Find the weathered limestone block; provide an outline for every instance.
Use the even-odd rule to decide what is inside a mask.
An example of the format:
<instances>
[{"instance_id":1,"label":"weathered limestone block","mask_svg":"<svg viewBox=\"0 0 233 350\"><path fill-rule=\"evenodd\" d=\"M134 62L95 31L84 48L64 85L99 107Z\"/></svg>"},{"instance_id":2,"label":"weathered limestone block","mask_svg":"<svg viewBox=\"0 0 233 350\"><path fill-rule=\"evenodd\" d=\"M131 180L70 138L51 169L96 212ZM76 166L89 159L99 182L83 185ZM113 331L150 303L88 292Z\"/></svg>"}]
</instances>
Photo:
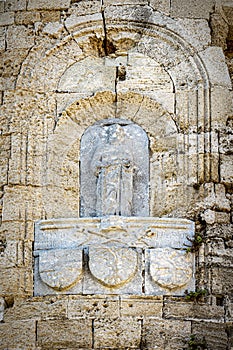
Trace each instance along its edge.
<instances>
[{"instance_id":1,"label":"weathered limestone block","mask_svg":"<svg viewBox=\"0 0 233 350\"><path fill-rule=\"evenodd\" d=\"M20 186L16 186L14 187L5 187L5 191L3 207L3 221L32 221L37 220L38 216L42 214L38 213L38 209L41 205L41 189L37 188ZM12 208L9 212L8 208ZM24 203L24 205L21 204Z\"/></svg>"},{"instance_id":2,"label":"weathered limestone block","mask_svg":"<svg viewBox=\"0 0 233 350\"><path fill-rule=\"evenodd\" d=\"M57 22L53 22L52 24L51 22L49 23L44 27L42 33L43 31L43 33L56 38L59 37L59 36L64 28L64 27L61 23Z\"/></svg>"},{"instance_id":3,"label":"weathered limestone block","mask_svg":"<svg viewBox=\"0 0 233 350\"><path fill-rule=\"evenodd\" d=\"M224 88L215 86L217 87L212 88L211 91L211 108L212 124L213 128L219 129L225 126L227 121L227 118L231 115L233 111L232 100L232 92Z\"/></svg>"},{"instance_id":4,"label":"weathered limestone block","mask_svg":"<svg viewBox=\"0 0 233 350\"><path fill-rule=\"evenodd\" d=\"M2 0L0 2L0 13L3 13L5 8L5 2L6 1Z\"/></svg>"},{"instance_id":5,"label":"weathered limestone block","mask_svg":"<svg viewBox=\"0 0 233 350\"><path fill-rule=\"evenodd\" d=\"M115 88L116 72L116 67L106 67L104 64L104 59L98 58L88 57L81 61L74 64L69 67L61 77L59 83L58 87L58 91L63 92L73 92L85 94L87 97L98 91L110 90L114 92Z\"/></svg>"},{"instance_id":6,"label":"weathered limestone block","mask_svg":"<svg viewBox=\"0 0 233 350\"><path fill-rule=\"evenodd\" d=\"M120 316L119 297L113 296L100 296L96 297L92 296L70 296L68 302L67 314L69 319L84 318L82 317L88 318L111 317L116 318Z\"/></svg>"},{"instance_id":7,"label":"weathered limestone block","mask_svg":"<svg viewBox=\"0 0 233 350\"><path fill-rule=\"evenodd\" d=\"M224 184L230 184L232 180L233 174L233 162L232 155L221 155L220 158L220 172L221 182Z\"/></svg>"},{"instance_id":8,"label":"weathered limestone block","mask_svg":"<svg viewBox=\"0 0 233 350\"><path fill-rule=\"evenodd\" d=\"M208 22L203 19L193 19L189 18L179 19L174 19L166 16L162 13L158 12L152 12L150 16L148 21L156 26L160 26L177 33L179 35L188 43L191 45L189 53L192 52L194 53L196 48L199 51L204 48L209 44L211 39L210 34L210 30L208 26ZM169 62L169 65L173 65L177 60L182 61L182 57L185 53L186 59L188 53L182 52L181 47L177 47L176 42L172 39L168 33L168 43L166 43L162 40L150 37L143 35L139 40L139 45L142 49L151 45L154 49L154 51L147 50L148 56L156 58L158 54L163 56L164 59ZM169 50L166 51L168 57L164 56L166 48L169 46ZM159 29L157 27L156 32L158 29L158 34L161 34ZM158 47L153 45L157 41ZM175 60L172 63L172 54Z\"/></svg>"},{"instance_id":9,"label":"weathered limestone block","mask_svg":"<svg viewBox=\"0 0 233 350\"><path fill-rule=\"evenodd\" d=\"M149 3L149 4L154 10L162 12L168 15L169 15L170 11L170 0L150 0Z\"/></svg>"},{"instance_id":10,"label":"weathered limestone block","mask_svg":"<svg viewBox=\"0 0 233 350\"><path fill-rule=\"evenodd\" d=\"M36 333L36 328L35 321L31 320L25 320L23 321L16 321L9 323L0 323L0 332L1 336L0 341L0 348L3 349L12 349L19 348L24 349L29 348L33 349L35 347Z\"/></svg>"},{"instance_id":11,"label":"weathered limestone block","mask_svg":"<svg viewBox=\"0 0 233 350\"><path fill-rule=\"evenodd\" d=\"M221 295L228 294L232 293L233 288L232 284L233 274L232 269L229 267L218 267L218 263L216 264L217 266L216 267L212 267L210 273L211 280L210 281L212 289L212 293L217 295L219 294Z\"/></svg>"},{"instance_id":12,"label":"weathered limestone block","mask_svg":"<svg viewBox=\"0 0 233 350\"><path fill-rule=\"evenodd\" d=\"M120 5L118 6L123 5L121 6L126 5L148 5L148 1L144 0L105 0L104 6L105 4L105 6L114 5Z\"/></svg>"},{"instance_id":13,"label":"weathered limestone block","mask_svg":"<svg viewBox=\"0 0 233 350\"><path fill-rule=\"evenodd\" d=\"M42 298L38 297L28 298L30 299L20 298L16 297L14 300L14 304L12 308L6 308L4 317L5 321L10 323L15 321L24 320L43 320L56 319L63 318L61 319L67 318L67 308L68 300L63 297L61 300L59 297L51 296L45 296Z\"/></svg>"},{"instance_id":14,"label":"weathered limestone block","mask_svg":"<svg viewBox=\"0 0 233 350\"><path fill-rule=\"evenodd\" d=\"M221 184L205 183L204 185L200 186L199 192L199 196L200 200L197 204L198 207L204 211L209 209L213 210L217 210L217 212L230 212L231 206L230 200L231 199L227 198L225 188L223 184Z\"/></svg>"},{"instance_id":15,"label":"weathered limestone block","mask_svg":"<svg viewBox=\"0 0 233 350\"><path fill-rule=\"evenodd\" d=\"M162 297L159 296L155 297L135 297L131 296L133 297L121 297L120 306L120 313L122 316L139 317L143 317L162 318L163 308L163 301Z\"/></svg>"},{"instance_id":16,"label":"weathered limestone block","mask_svg":"<svg viewBox=\"0 0 233 350\"><path fill-rule=\"evenodd\" d=\"M205 338L206 343L209 348L212 349L225 350L227 346L228 342L228 339L226 329L226 324L222 323L218 323L210 322L206 323L200 322L193 322L192 325L192 333L197 335L197 339L199 337L200 340L204 340L202 339Z\"/></svg>"},{"instance_id":17,"label":"weathered limestone block","mask_svg":"<svg viewBox=\"0 0 233 350\"><path fill-rule=\"evenodd\" d=\"M12 221L3 221L1 227L1 231L2 233L7 235L8 239L14 241L14 240L19 241L24 241L32 242L34 239L34 221L28 221L14 220Z\"/></svg>"},{"instance_id":18,"label":"weathered limestone block","mask_svg":"<svg viewBox=\"0 0 233 350\"><path fill-rule=\"evenodd\" d=\"M231 89L231 81L229 75L228 69L225 62L225 57L221 48L217 47L209 47L203 51L199 53L201 58L203 59L203 62L209 75L209 78L212 84L212 85L221 86L226 88Z\"/></svg>"},{"instance_id":19,"label":"weathered limestone block","mask_svg":"<svg viewBox=\"0 0 233 350\"><path fill-rule=\"evenodd\" d=\"M62 10L65 9L69 8L70 4L70 0L52 0L48 2L47 0L29 0L29 2L27 8L28 10L41 9L51 10L58 9Z\"/></svg>"},{"instance_id":20,"label":"weathered limestone block","mask_svg":"<svg viewBox=\"0 0 233 350\"><path fill-rule=\"evenodd\" d=\"M123 20L132 21L147 22L150 17L152 13L152 8L146 5L145 6L141 6L137 4L135 6L131 4L132 5L124 6L120 6L114 5L106 7L104 12L107 25L115 22L120 18Z\"/></svg>"},{"instance_id":21,"label":"weathered limestone block","mask_svg":"<svg viewBox=\"0 0 233 350\"><path fill-rule=\"evenodd\" d=\"M125 79L119 79L117 86L117 90L120 92L125 92L129 90L131 91L140 92L144 91L148 95L153 97L155 91L173 92L173 87L172 83L171 78L164 68L158 65L156 61L137 52L133 52L128 54L128 61L126 69L126 75Z\"/></svg>"},{"instance_id":22,"label":"weathered limestone block","mask_svg":"<svg viewBox=\"0 0 233 350\"><path fill-rule=\"evenodd\" d=\"M13 24L14 24L14 12L6 12L4 13L0 13L0 26L9 26Z\"/></svg>"},{"instance_id":23,"label":"weathered limestone block","mask_svg":"<svg viewBox=\"0 0 233 350\"><path fill-rule=\"evenodd\" d=\"M41 18L40 13L35 11L20 11L15 14L15 23L21 25L30 25L36 23L34 22L39 22Z\"/></svg>"},{"instance_id":24,"label":"weathered limestone block","mask_svg":"<svg viewBox=\"0 0 233 350\"><path fill-rule=\"evenodd\" d=\"M229 297L227 297L226 300L226 322L233 322L233 303Z\"/></svg>"},{"instance_id":25,"label":"weathered limestone block","mask_svg":"<svg viewBox=\"0 0 233 350\"><path fill-rule=\"evenodd\" d=\"M168 72L176 87L177 91L183 90L187 90L192 89L196 86L198 81L202 81L202 78L200 74L194 65L191 58L190 59L190 60L183 61L177 65L169 69Z\"/></svg>"},{"instance_id":26,"label":"weathered limestone block","mask_svg":"<svg viewBox=\"0 0 233 350\"><path fill-rule=\"evenodd\" d=\"M165 298L165 301L163 310L163 314L166 319L176 319L192 320L196 319L209 320L217 320L223 322L224 320L224 315L225 311L223 306L210 305L202 303L196 303L180 300L177 298Z\"/></svg>"},{"instance_id":27,"label":"weathered limestone block","mask_svg":"<svg viewBox=\"0 0 233 350\"><path fill-rule=\"evenodd\" d=\"M10 156L10 136L9 136L2 134L0 137L0 145L1 149L0 162L0 185L2 186L6 184L7 184L8 168L8 164Z\"/></svg>"},{"instance_id":28,"label":"weathered limestone block","mask_svg":"<svg viewBox=\"0 0 233 350\"><path fill-rule=\"evenodd\" d=\"M60 21L61 16L61 12L59 10L55 10L51 11L50 9L49 11L43 10L45 11L40 11L41 22L44 23L55 22Z\"/></svg>"},{"instance_id":29,"label":"weathered limestone block","mask_svg":"<svg viewBox=\"0 0 233 350\"><path fill-rule=\"evenodd\" d=\"M18 264L18 256L20 243L18 243L14 241L7 241L5 244L6 246L3 253L2 251L1 253L0 268L9 268L16 267Z\"/></svg>"},{"instance_id":30,"label":"weathered limestone block","mask_svg":"<svg viewBox=\"0 0 233 350\"><path fill-rule=\"evenodd\" d=\"M84 319L74 320L68 320L53 320L39 321L37 331L37 341L38 345L46 349L51 349L51 346L53 349L68 348L91 348L92 344L92 324L91 320Z\"/></svg>"},{"instance_id":31,"label":"weathered limestone block","mask_svg":"<svg viewBox=\"0 0 233 350\"><path fill-rule=\"evenodd\" d=\"M220 133L220 142L219 149L220 153L225 154L233 154L233 136L232 125L231 127L232 122L230 118L229 119L226 124L226 128L223 128L221 132Z\"/></svg>"},{"instance_id":32,"label":"weathered limestone block","mask_svg":"<svg viewBox=\"0 0 233 350\"><path fill-rule=\"evenodd\" d=\"M101 1L97 0L93 0L91 1L85 1L77 2L73 5L75 6L70 7L68 11L68 14L75 14L78 16L83 16L96 13L101 12Z\"/></svg>"},{"instance_id":33,"label":"weathered limestone block","mask_svg":"<svg viewBox=\"0 0 233 350\"><path fill-rule=\"evenodd\" d=\"M89 22L101 22L102 24L102 14L100 13L93 13L95 14L90 14L83 16L79 16L75 14L73 14L66 19L65 21L65 25L67 29L71 32L73 32L77 30L77 29L80 25L84 25Z\"/></svg>"},{"instance_id":34,"label":"weathered limestone block","mask_svg":"<svg viewBox=\"0 0 233 350\"><path fill-rule=\"evenodd\" d=\"M5 9L7 11L19 11L26 10L27 0L6 0Z\"/></svg>"},{"instance_id":35,"label":"weathered limestone block","mask_svg":"<svg viewBox=\"0 0 233 350\"><path fill-rule=\"evenodd\" d=\"M22 25L17 25L19 26L12 26L8 29L6 37L7 43L7 48L11 50L20 49L26 49L31 48L34 44L34 32L32 29Z\"/></svg>"},{"instance_id":36,"label":"weathered limestone block","mask_svg":"<svg viewBox=\"0 0 233 350\"><path fill-rule=\"evenodd\" d=\"M14 268L15 269L7 269L1 270L1 276L0 293L1 295L16 294L19 292L21 286L20 285L20 280L22 280L22 275L24 275L21 270L22 269L18 269Z\"/></svg>"},{"instance_id":37,"label":"weathered limestone block","mask_svg":"<svg viewBox=\"0 0 233 350\"><path fill-rule=\"evenodd\" d=\"M208 224L212 224L217 223L222 224L226 224L230 223L230 213L220 212L218 212L208 209L204 211L205 212L201 214L202 219Z\"/></svg>"},{"instance_id":38,"label":"weathered limestone block","mask_svg":"<svg viewBox=\"0 0 233 350\"><path fill-rule=\"evenodd\" d=\"M165 347L169 349L182 349L187 339L191 333L191 321L166 320L146 319L143 323L142 343L145 348L152 349L156 348L160 349L164 349Z\"/></svg>"},{"instance_id":39,"label":"weathered limestone block","mask_svg":"<svg viewBox=\"0 0 233 350\"><path fill-rule=\"evenodd\" d=\"M177 23L181 25L183 28L183 34L181 31L182 36L188 41L192 41L192 45L199 51L207 47L211 42L211 35L209 26L207 20L201 19L181 18L183 19L177 19Z\"/></svg>"},{"instance_id":40,"label":"weathered limestone block","mask_svg":"<svg viewBox=\"0 0 233 350\"><path fill-rule=\"evenodd\" d=\"M226 40L228 35L228 29L229 31L228 24L228 20L222 8L219 5L219 8L215 8L215 12L210 16L210 26L212 34L211 36L212 38L212 45L215 46L219 46L224 50L228 49L227 48Z\"/></svg>"},{"instance_id":41,"label":"weathered limestone block","mask_svg":"<svg viewBox=\"0 0 233 350\"><path fill-rule=\"evenodd\" d=\"M0 27L0 52L5 50L6 42L5 37L6 39L6 28L4 27Z\"/></svg>"},{"instance_id":42,"label":"weathered limestone block","mask_svg":"<svg viewBox=\"0 0 233 350\"><path fill-rule=\"evenodd\" d=\"M213 12L214 5L214 1L212 0L205 0L205 2L201 2L198 0L172 0L171 5L171 15L174 17L181 17L200 18L204 18L208 20L211 12Z\"/></svg>"},{"instance_id":43,"label":"weathered limestone block","mask_svg":"<svg viewBox=\"0 0 233 350\"><path fill-rule=\"evenodd\" d=\"M125 317L122 319L100 319L94 320L94 341L95 347L99 348L102 347L124 348L127 343L127 347L135 348L139 348L140 344L141 332L141 321L133 318Z\"/></svg>"}]
</instances>

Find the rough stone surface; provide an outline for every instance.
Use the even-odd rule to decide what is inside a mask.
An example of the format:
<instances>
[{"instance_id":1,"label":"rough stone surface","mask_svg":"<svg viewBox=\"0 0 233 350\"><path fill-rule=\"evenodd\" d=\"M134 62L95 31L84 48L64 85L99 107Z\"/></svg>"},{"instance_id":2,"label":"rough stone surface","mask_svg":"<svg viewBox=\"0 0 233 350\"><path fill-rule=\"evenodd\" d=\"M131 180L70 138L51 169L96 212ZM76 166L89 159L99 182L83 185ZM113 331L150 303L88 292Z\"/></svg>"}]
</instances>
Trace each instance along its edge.
<instances>
[{"instance_id":1,"label":"rough stone surface","mask_svg":"<svg viewBox=\"0 0 233 350\"><path fill-rule=\"evenodd\" d=\"M163 320L147 319L143 325L143 332L142 343L145 349L153 349L155 346L160 349L179 349L183 347L186 342L187 337L191 334L191 322L187 321L167 320Z\"/></svg>"},{"instance_id":2,"label":"rough stone surface","mask_svg":"<svg viewBox=\"0 0 233 350\"><path fill-rule=\"evenodd\" d=\"M63 10L69 8L70 2L70 0L48 1L44 0L29 0L27 7L28 10L40 9L44 9L49 10L59 9Z\"/></svg>"},{"instance_id":3,"label":"rough stone surface","mask_svg":"<svg viewBox=\"0 0 233 350\"><path fill-rule=\"evenodd\" d=\"M66 348L82 348L89 347L91 348L92 344L91 329L92 325L91 320L86 320L81 319L77 320L50 320L42 321L38 322L37 339L38 345L44 348L51 348L55 349Z\"/></svg>"},{"instance_id":4,"label":"rough stone surface","mask_svg":"<svg viewBox=\"0 0 233 350\"><path fill-rule=\"evenodd\" d=\"M0 26L8 26L13 24L14 22L14 12L7 12L5 13L0 13Z\"/></svg>"},{"instance_id":5,"label":"rough stone surface","mask_svg":"<svg viewBox=\"0 0 233 350\"><path fill-rule=\"evenodd\" d=\"M19 11L26 10L27 2L26 0L6 0L5 6L5 10L8 11Z\"/></svg>"},{"instance_id":6,"label":"rough stone surface","mask_svg":"<svg viewBox=\"0 0 233 350\"><path fill-rule=\"evenodd\" d=\"M6 37L7 43L7 48L11 50L16 48L17 49L27 49L32 47L34 43L34 32L33 30L22 25L17 25L19 26L13 26L8 29ZM20 36L20 41L19 39Z\"/></svg>"},{"instance_id":7,"label":"rough stone surface","mask_svg":"<svg viewBox=\"0 0 233 350\"><path fill-rule=\"evenodd\" d=\"M181 17L200 18L204 18L209 19L210 13L213 12L215 2L212 0L206 0L205 2L201 2L198 0L172 0L171 3L171 15L177 17Z\"/></svg>"},{"instance_id":8,"label":"rough stone surface","mask_svg":"<svg viewBox=\"0 0 233 350\"><path fill-rule=\"evenodd\" d=\"M205 61L207 70L213 85L224 86L225 86L230 89L231 87L231 83L229 75L227 68L227 66L223 67L221 73L219 67L220 69L219 63L221 60L225 62L225 58L221 48L217 48L211 47L200 53L200 55ZM218 74L215 73L218 72Z\"/></svg>"},{"instance_id":9,"label":"rough stone surface","mask_svg":"<svg viewBox=\"0 0 233 350\"><path fill-rule=\"evenodd\" d=\"M26 320L23 321L15 321L11 323L1 323L0 326L1 337L0 342L0 347L3 349L13 349L18 347L23 348L31 347L31 348L35 347L36 333L35 331L36 329L35 321L31 320L24 321Z\"/></svg>"},{"instance_id":10,"label":"rough stone surface","mask_svg":"<svg viewBox=\"0 0 233 350\"><path fill-rule=\"evenodd\" d=\"M95 329L94 334L94 339L96 348L103 347L107 348L111 347L113 343L115 348L123 348L126 343L128 347L133 348L139 348L140 343L141 329L141 324L140 320L133 319L126 316L123 320L119 319L104 319L96 320L94 324Z\"/></svg>"}]
</instances>

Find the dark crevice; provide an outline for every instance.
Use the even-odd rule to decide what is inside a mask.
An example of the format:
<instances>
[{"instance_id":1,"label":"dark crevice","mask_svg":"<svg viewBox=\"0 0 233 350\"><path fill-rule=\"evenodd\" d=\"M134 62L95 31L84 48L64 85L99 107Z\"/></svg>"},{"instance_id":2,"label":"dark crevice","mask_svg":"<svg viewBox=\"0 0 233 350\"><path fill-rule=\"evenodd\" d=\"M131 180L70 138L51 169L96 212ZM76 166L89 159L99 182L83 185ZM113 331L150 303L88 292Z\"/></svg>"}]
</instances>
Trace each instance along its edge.
<instances>
[{"instance_id":1,"label":"dark crevice","mask_svg":"<svg viewBox=\"0 0 233 350\"><path fill-rule=\"evenodd\" d=\"M8 296L10 297L6 297L4 298L5 302L5 307L6 309L11 308L14 306L14 297Z\"/></svg>"},{"instance_id":2,"label":"dark crevice","mask_svg":"<svg viewBox=\"0 0 233 350\"><path fill-rule=\"evenodd\" d=\"M37 343L38 340L38 322L36 319L35 324L35 339Z\"/></svg>"},{"instance_id":3,"label":"dark crevice","mask_svg":"<svg viewBox=\"0 0 233 350\"><path fill-rule=\"evenodd\" d=\"M108 41L107 30L105 17L104 10L103 1L100 3L102 4L101 11L103 22L104 38L103 43L103 47L105 54L105 56L108 56L116 52L116 48L113 43L109 40Z\"/></svg>"},{"instance_id":4,"label":"dark crevice","mask_svg":"<svg viewBox=\"0 0 233 350\"><path fill-rule=\"evenodd\" d=\"M92 319L92 349L94 349L94 319Z\"/></svg>"},{"instance_id":5,"label":"dark crevice","mask_svg":"<svg viewBox=\"0 0 233 350\"><path fill-rule=\"evenodd\" d=\"M21 75L22 71L23 64L25 63L28 57L31 52L32 48L33 50L33 45L28 51L26 56L20 64L19 72L18 73L16 77L16 79L14 85L15 89L17 89L18 79Z\"/></svg>"}]
</instances>

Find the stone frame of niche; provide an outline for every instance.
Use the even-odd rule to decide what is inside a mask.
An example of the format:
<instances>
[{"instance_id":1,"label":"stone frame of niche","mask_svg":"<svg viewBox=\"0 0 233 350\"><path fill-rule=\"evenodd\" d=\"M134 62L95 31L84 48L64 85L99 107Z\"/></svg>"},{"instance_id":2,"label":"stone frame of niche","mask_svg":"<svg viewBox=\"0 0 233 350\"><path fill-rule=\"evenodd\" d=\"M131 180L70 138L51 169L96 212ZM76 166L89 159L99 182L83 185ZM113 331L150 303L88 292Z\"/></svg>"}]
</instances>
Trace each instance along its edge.
<instances>
[{"instance_id":1,"label":"stone frame of niche","mask_svg":"<svg viewBox=\"0 0 233 350\"><path fill-rule=\"evenodd\" d=\"M195 259L194 254L185 252L185 245L189 245L189 241L194 235L194 224L188 220L182 219L149 217L149 148L147 134L142 128L130 121L112 118L102 120L87 128L82 137L80 145L83 162L87 167L84 172L81 167L81 176L85 177L86 185L90 185L90 170L88 166L92 163L94 152L103 146L103 153L109 146L107 137L117 132L120 136L124 135L123 139L115 138L119 143L110 155L110 159L115 153L121 161L121 153L115 151L127 141L130 149L134 146L137 163L132 156L133 166L138 167L140 172L144 170L142 179L143 197L147 204L147 211L139 212L137 216L133 215L126 216L106 214L101 215L85 216L77 218L61 218L38 221L35 226L35 243L34 247L35 267L34 278L34 295L61 294L106 294L159 295L184 295L187 290L193 290L195 285ZM143 142L138 144L141 148L135 146L135 135L142 137ZM96 177L92 174L92 184L96 184ZM130 142L128 134L133 131L133 136ZM86 149L90 153L86 161ZM90 197L93 193L88 192L86 197Z\"/></svg>"}]
</instances>

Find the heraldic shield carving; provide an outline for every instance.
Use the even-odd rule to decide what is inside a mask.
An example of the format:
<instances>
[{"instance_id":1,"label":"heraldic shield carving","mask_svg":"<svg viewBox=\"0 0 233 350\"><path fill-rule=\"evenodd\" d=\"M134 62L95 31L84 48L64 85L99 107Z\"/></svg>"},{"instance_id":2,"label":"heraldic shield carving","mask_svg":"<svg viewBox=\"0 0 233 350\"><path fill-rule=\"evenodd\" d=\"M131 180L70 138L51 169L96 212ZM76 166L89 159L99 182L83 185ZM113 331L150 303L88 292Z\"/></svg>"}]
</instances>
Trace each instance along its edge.
<instances>
[{"instance_id":1,"label":"heraldic shield carving","mask_svg":"<svg viewBox=\"0 0 233 350\"><path fill-rule=\"evenodd\" d=\"M39 272L41 280L48 286L55 290L62 291L70 288L79 281L82 275L82 250L78 249L73 250L69 249L56 249L52 250L48 250L40 252L39 259Z\"/></svg>"},{"instance_id":2,"label":"heraldic shield carving","mask_svg":"<svg viewBox=\"0 0 233 350\"><path fill-rule=\"evenodd\" d=\"M119 287L130 281L136 273L137 269L137 252L130 248L119 248L115 247L109 248L105 247L101 248L92 248L92 246L89 250L89 267L92 274L99 282L105 286L110 287Z\"/></svg>"},{"instance_id":3,"label":"heraldic shield carving","mask_svg":"<svg viewBox=\"0 0 233 350\"><path fill-rule=\"evenodd\" d=\"M191 221L183 219L149 217L149 152L148 137L143 129L130 121L119 119L105 119L88 128L83 135L81 140L80 161L80 217L42 220L36 223L34 251L35 262L34 295L57 294L111 294L160 295L184 295L184 292L195 288L194 271L194 255L184 251L194 236L194 225Z\"/></svg>"}]
</instances>

